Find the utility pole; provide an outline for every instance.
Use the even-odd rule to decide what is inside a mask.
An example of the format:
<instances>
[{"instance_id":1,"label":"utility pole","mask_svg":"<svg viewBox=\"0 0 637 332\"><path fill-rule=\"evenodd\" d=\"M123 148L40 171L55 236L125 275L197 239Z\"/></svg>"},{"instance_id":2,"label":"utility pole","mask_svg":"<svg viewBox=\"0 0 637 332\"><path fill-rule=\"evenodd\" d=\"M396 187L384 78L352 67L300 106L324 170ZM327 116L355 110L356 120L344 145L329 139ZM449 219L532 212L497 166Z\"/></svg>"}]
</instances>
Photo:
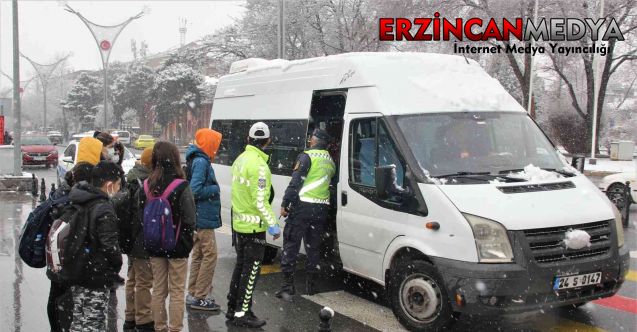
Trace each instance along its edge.
<instances>
[{"instance_id":1,"label":"utility pole","mask_svg":"<svg viewBox=\"0 0 637 332\"><path fill-rule=\"evenodd\" d=\"M277 55L279 59L285 59L285 45L284 41L285 37L285 18L284 14L285 6L285 0L278 0L279 5L278 8L279 9L278 14L278 44Z\"/></svg>"},{"instance_id":2,"label":"utility pole","mask_svg":"<svg viewBox=\"0 0 637 332\"><path fill-rule=\"evenodd\" d=\"M601 105L598 105L599 91L601 83L601 78L598 79L599 73L600 58L593 53L593 84L594 90L593 111L591 139L591 155L589 159L589 164L596 165L596 158L595 158L597 143L597 120L598 108ZM604 17L604 0L600 0L600 19ZM593 45L595 45L597 41L593 41Z\"/></svg>"},{"instance_id":3,"label":"utility pole","mask_svg":"<svg viewBox=\"0 0 637 332\"><path fill-rule=\"evenodd\" d=\"M533 93L534 63L534 58L532 54L531 56L529 70L529 75L530 75L529 79L528 98L527 109L527 113L529 113L534 120L535 118L535 112L532 108ZM535 0L534 15L533 21L534 26L537 26L538 8L539 7L538 2L540 0ZM533 48L535 40L531 38L531 48Z\"/></svg>"},{"instance_id":4,"label":"utility pole","mask_svg":"<svg viewBox=\"0 0 637 332\"><path fill-rule=\"evenodd\" d=\"M14 176L22 176L22 163L21 140L21 110L20 87L20 57L19 44L18 5L17 0L12 0L12 21L13 29L12 33L13 37L13 94L14 138Z\"/></svg>"}]
</instances>

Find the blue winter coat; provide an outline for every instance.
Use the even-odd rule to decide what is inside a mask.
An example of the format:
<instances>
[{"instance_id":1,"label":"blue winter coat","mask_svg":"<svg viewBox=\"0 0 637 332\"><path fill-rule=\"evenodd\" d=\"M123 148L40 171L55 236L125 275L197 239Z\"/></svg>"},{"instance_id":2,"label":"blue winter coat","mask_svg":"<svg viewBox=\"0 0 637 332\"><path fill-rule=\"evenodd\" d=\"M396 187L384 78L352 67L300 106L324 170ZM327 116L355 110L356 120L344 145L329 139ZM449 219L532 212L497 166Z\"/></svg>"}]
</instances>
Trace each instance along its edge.
<instances>
[{"instance_id":1,"label":"blue winter coat","mask_svg":"<svg viewBox=\"0 0 637 332\"><path fill-rule=\"evenodd\" d=\"M215 229L221 226L220 212L221 208L220 197L220 191L210 159L205 153L196 146L191 144L188 148L186 154L186 158L191 164L190 171L192 175L190 181L190 186L195 200L196 208L196 229Z\"/></svg>"}]
</instances>

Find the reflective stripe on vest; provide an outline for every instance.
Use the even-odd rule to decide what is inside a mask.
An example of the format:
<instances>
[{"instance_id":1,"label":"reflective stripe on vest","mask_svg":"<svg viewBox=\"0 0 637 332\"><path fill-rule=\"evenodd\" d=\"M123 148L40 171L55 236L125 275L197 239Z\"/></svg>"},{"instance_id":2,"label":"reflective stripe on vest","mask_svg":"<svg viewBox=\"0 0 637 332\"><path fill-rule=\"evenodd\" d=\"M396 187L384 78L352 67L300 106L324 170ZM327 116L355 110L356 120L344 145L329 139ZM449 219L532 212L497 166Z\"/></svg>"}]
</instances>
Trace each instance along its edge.
<instances>
[{"instance_id":1,"label":"reflective stripe on vest","mask_svg":"<svg viewBox=\"0 0 637 332\"><path fill-rule=\"evenodd\" d=\"M329 205L330 194L329 189L330 181L335 172L335 165L329 153L325 150L310 150L305 152L310 157L311 165L307 175L304 181L304 185L299 192L300 200L304 202Z\"/></svg>"},{"instance_id":2,"label":"reflective stripe on vest","mask_svg":"<svg viewBox=\"0 0 637 332\"><path fill-rule=\"evenodd\" d=\"M243 214L237 212L233 212L233 220L250 223L255 224L259 224L261 220L262 219L258 216L253 215Z\"/></svg>"}]
</instances>

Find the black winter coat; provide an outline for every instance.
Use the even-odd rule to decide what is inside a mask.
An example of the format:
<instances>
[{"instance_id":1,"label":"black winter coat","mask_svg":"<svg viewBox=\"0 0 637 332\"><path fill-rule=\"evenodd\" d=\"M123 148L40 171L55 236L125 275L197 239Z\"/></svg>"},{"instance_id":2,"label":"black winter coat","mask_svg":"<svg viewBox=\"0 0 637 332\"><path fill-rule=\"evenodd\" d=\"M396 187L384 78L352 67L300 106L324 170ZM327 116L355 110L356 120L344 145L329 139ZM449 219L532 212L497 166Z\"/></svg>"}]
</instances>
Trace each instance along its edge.
<instances>
[{"instance_id":1,"label":"black winter coat","mask_svg":"<svg viewBox=\"0 0 637 332\"><path fill-rule=\"evenodd\" d=\"M140 164L138 164L129 171L126 178L126 182L122 191L113 198L113 202L119 219L120 245L123 252L134 258L143 259L148 259L150 254L144 249L143 239L143 210L139 207L140 200L139 198L140 192L143 196L143 183L149 175L149 170Z\"/></svg>"},{"instance_id":2,"label":"black winter coat","mask_svg":"<svg viewBox=\"0 0 637 332\"><path fill-rule=\"evenodd\" d=\"M117 217L113 206L107 194L95 187L85 182L81 182L72 188L69 196L72 204L90 209L88 234L91 252L88 263L84 270L83 276L80 280L71 282L71 285L77 285L89 288L97 288L110 287L113 283L121 268L122 264L122 258L118 238L118 232Z\"/></svg>"}]
</instances>

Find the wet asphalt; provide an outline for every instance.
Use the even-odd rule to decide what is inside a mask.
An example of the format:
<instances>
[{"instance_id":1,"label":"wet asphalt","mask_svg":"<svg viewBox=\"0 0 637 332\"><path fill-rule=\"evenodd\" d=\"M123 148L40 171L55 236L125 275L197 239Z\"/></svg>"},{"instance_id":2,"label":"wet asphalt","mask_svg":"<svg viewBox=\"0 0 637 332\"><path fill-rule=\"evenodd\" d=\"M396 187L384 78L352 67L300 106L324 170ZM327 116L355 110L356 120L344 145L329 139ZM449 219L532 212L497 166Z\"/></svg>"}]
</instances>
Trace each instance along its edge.
<instances>
[{"instance_id":1,"label":"wet asphalt","mask_svg":"<svg viewBox=\"0 0 637 332\"><path fill-rule=\"evenodd\" d=\"M323 267L324 272L319 284L319 294L312 296L296 296L293 302L282 301L274 296L283 278L277 266L278 256L274 265L264 267L254 296L254 312L268 322L262 331L317 331L319 322L318 314L323 305L328 305L337 311L332 323L332 331L398 331L402 330L387 304L382 287L357 277L340 273L329 265ZM44 269L34 269L27 266L16 255L16 246L20 230L29 213L39 202L29 193L0 193L0 323L0 331L48 331L46 308L49 286ZM466 331L637 331L637 311L612 308L594 303L590 303L577 309L559 309L527 315L481 318L462 317L454 326L453 330ZM225 299L235 259L229 227L225 224L216 234L219 256L213 282L213 296L223 308L218 314L186 310L184 331L249 331L227 324L224 316L226 305ZM116 290L109 306L108 331L121 331L124 318L124 291L123 286ZM628 305L635 305L637 297L637 282L627 281L619 292L620 296L634 300ZM27 170L46 180L48 189L55 179L55 169L34 168ZM637 252L637 232L634 225L626 231L626 243L633 252ZM303 290L304 275L301 269L297 275L297 290ZM632 220L637 222L637 205L631 209ZM636 270L637 258L631 258L631 269ZM125 276L126 263L119 275Z\"/></svg>"}]
</instances>

